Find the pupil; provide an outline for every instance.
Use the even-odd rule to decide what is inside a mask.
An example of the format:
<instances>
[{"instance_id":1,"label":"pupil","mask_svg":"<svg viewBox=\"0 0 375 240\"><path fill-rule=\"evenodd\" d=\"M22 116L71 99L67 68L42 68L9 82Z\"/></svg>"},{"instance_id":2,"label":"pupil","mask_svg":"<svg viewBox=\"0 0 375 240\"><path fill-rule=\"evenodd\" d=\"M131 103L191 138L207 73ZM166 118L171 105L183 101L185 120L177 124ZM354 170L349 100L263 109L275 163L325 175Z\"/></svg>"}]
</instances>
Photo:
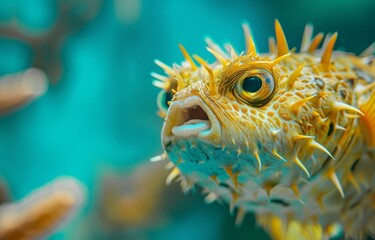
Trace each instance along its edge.
<instances>
[{"instance_id":1,"label":"pupil","mask_svg":"<svg viewBox=\"0 0 375 240\"><path fill-rule=\"evenodd\" d=\"M253 93L258 91L262 86L262 81L259 77L255 76L250 76L252 77L245 78L243 82L242 87L244 91Z\"/></svg>"},{"instance_id":2,"label":"pupil","mask_svg":"<svg viewBox=\"0 0 375 240\"><path fill-rule=\"evenodd\" d=\"M168 106L169 108L168 102L171 101L173 96L171 92L165 92L164 99L164 105L168 110Z\"/></svg>"}]
</instances>

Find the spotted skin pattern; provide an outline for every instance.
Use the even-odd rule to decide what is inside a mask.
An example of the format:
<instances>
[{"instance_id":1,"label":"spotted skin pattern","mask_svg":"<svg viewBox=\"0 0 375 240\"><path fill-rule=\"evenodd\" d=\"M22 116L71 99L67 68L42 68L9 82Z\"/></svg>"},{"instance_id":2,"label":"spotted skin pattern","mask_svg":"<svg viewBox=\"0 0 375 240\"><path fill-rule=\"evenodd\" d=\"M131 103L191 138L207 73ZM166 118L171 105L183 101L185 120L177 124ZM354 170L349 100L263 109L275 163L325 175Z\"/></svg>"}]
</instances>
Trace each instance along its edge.
<instances>
[{"instance_id":1,"label":"spotted skin pattern","mask_svg":"<svg viewBox=\"0 0 375 240\"><path fill-rule=\"evenodd\" d=\"M158 97L159 115L166 118L161 135L165 152L152 160L169 159L172 170L167 183L178 177L185 192L197 185L203 188L207 202L222 201L229 203L231 211L237 210L239 224L246 212L254 212L259 223L276 239L323 239L343 231L347 238L361 239L375 234L375 178L373 173L375 168L375 133L374 129L375 121L375 80L374 44L359 57L347 53L332 50L338 34L328 35L318 50L323 35L319 34L312 38L312 27L307 25L303 38L301 49L298 53L289 48L280 23L275 20L276 41L270 38L270 53L258 54L249 27L244 23L246 51L238 55L229 44L225 51L207 38L208 50L218 59L213 63L208 63L198 56L191 57L181 44L181 50L186 60L180 65L175 64L171 67L155 60L168 76L153 73L154 84L162 89ZM254 76L262 80L261 88L256 92L246 91L243 82Z\"/></svg>"}]
</instances>

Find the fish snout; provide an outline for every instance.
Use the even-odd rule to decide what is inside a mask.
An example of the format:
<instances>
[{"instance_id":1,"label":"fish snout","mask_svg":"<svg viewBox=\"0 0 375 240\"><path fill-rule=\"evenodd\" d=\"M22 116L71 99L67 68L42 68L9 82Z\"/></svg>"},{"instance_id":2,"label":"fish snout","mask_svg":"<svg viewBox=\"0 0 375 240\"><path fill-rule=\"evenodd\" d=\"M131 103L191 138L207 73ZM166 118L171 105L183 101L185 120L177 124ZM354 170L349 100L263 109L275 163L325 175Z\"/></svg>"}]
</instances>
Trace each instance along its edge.
<instances>
[{"instance_id":1,"label":"fish snout","mask_svg":"<svg viewBox=\"0 0 375 240\"><path fill-rule=\"evenodd\" d=\"M199 96L193 96L180 100L175 101L170 105L162 131L162 140L164 148L166 148L174 142L180 139L185 139L196 138L201 139L215 145L219 145L221 140L221 130L220 123L213 111L210 108Z\"/></svg>"}]
</instances>

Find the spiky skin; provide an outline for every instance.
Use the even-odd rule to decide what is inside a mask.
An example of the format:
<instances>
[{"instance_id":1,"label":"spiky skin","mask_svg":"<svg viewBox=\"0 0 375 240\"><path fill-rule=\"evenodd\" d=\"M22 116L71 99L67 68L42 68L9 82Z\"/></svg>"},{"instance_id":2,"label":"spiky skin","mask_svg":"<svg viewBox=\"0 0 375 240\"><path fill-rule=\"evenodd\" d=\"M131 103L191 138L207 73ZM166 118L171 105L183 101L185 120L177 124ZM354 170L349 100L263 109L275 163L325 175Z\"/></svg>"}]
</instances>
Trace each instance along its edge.
<instances>
[{"instance_id":1,"label":"spiky skin","mask_svg":"<svg viewBox=\"0 0 375 240\"><path fill-rule=\"evenodd\" d=\"M161 82L154 83L173 97L168 110L159 103L161 116L165 117L162 138L166 154L175 167L168 181L179 175L184 191L197 184L208 194L206 200L211 201L219 199L229 203L231 209L237 207L240 212L255 212L259 221L275 238L288 236L288 226L297 222L305 233L314 228L320 233L309 234L312 240L330 236L335 225L341 226L346 236L360 239L368 235L373 236L375 232L375 151L365 138L366 124L362 124L363 114L360 110L374 93L375 65L372 56L361 58L348 53L332 51L337 34L333 35L323 46L321 50L315 50L317 43L307 33L300 53L289 51L281 26L276 22L277 47L271 43L270 53L257 54L249 29L244 26L247 43L247 51L239 55L235 54L230 46L228 54L210 41L209 49L219 61L209 64L195 56L201 67L197 67L182 47L186 62L172 68L157 62L169 76L163 77L155 75ZM253 69L266 71L272 74L275 88L265 103L259 106L249 104L241 98L235 88L236 83ZM173 136L172 128L182 122L180 111L187 111L182 107L187 104L187 99L198 103L207 114L213 130L204 135L181 138ZM285 226L277 229L278 222Z\"/></svg>"}]
</instances>

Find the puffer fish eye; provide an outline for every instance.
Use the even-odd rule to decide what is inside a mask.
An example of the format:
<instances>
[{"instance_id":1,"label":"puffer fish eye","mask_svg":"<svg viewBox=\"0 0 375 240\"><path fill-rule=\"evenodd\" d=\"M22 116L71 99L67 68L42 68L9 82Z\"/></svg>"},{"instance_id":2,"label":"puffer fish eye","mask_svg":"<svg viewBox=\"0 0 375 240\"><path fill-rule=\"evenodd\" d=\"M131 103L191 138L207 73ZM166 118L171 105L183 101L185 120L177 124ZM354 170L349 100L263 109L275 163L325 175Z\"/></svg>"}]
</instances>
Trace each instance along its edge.
<instances>
[{"instance_id":1,"label":"puffer fish eye","mask_svg":"<svg viewBox=\"0 0 375 240\"><path fill-rule=\"evenodd\" d=\"M172 96L173 97L171 92L168 92L163 90L161 91L160 91L157 97L157 103L159 110L163 111L167 111L169 107L169 106L168 102L172 100Z\"/></svg>"},{"instance_id":2,"label":"puffer fish eye","mask_svg":"<svg viewBox=\"0 0 375 240\"><path fill-rule=\"evenodd\" d=\"M267 103L270 99L275 89L275 84L274 79L272 75L269 71L262 69L253 69L248 71L239 79L235 85L234 93L239 99L252 106L258 107L263 105Z\"/></svg>"}]
</instances>

